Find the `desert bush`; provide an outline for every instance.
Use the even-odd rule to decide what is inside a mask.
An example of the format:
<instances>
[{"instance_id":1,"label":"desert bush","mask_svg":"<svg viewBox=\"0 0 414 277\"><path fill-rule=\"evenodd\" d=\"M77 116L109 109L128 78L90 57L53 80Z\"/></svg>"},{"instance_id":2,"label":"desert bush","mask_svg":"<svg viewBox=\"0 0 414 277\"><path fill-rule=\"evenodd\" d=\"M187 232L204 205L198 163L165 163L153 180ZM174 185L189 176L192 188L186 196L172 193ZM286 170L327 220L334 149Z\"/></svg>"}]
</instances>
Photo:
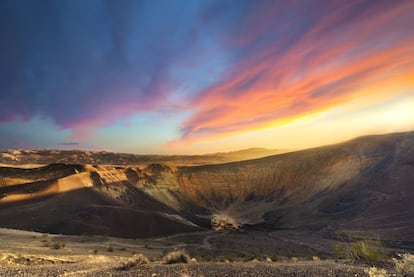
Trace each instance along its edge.
<instances>
[{"instance_id":1,"label":"desert bush","mask_svg":"<svg viewBox=\"0 0 414 277\"><path fill-rule=\"evenodd\" d=\"M107 252L113 252L114 250L112 246L110 246L107 248Z\"/></svg>"},{"instance_id":2,"label":"desert bush","mask_svg":"<svg viewBox=\"0 0 414 277\"><path fill-rule=\"evenodd\" d=\"M251 255L247 255L243 257L242 256L242 261L247 262L249 262L255 259L255 256Z\"/></svg>"},{"instance_id":3,"label":"desert bush","mask_svg":"<svg viewBox=\"0 0 414 277\"><path fill-rule=\"evenodd\" d=\"M42 246L45 247L50 247L51 246L50 242L46 241L44 242L43 242Z\"/></svg>"},{"instance_id":4,"label":"desert bush","mask_svg":"<svg viewBox=\"0 0 414 277\"><path fill-rule=\"evenodd\" d=\"M376 265L383 264L387 262L387 257L385 253L381 251L381 247L380 243L376 243L376 247L372 246L371 247L368 243L362 242L354 242L356 243L352 243L349 252L349 258L354 262L359 262L357 261L366 262L372 265Z\"/></svg>"},{"instance_id":5,"label":"desert bush","mask_svg":"<svg viewBox=\"0 0 414 277\"><path fill-rule=\"evenodd\" d=\"M280 258L278 254L276 253L271 253L270 255L269 253L269 258L273 261L278 261Z\"/></svg>"},{"instance_id":6,"label":"desert bush","mask_svg":"<svg viewBox=\"0 0 414 277\"><path fill-rule=\"evenodd\" d=\"M58 250L56 249L60 249L62 246L58 243L54 242L56 243L53 243L52 248Z\"/></svg>"},{"instance_id":7,"label":"desert bush","mask_svg":"<svg viewBox=\"0 0 414 277\"><path fill-rule=\"evenodd\" d=\"M399 258L400 259L393 258L393 261L395 265L396 270L399 276L414 276L414 255L412 254L404 253L406 254L398 254Z\"/></svg>"},{"instance_id":8,"label":"desert bush","mask_svg":"<svg viewBox=\"0 0 414 277\"><path fill-rule=\"evenodd\" d=\"M126 261L122 263L119 267L116 268L119 270L127 270L134 267L138 265L147 264L149 263L149 260L145 255L141 254L136 254L131 258L130 258Z\"/></svg>"},{"instance_id":9,"label":"desert bush","mask_svg":"<svg viewBox=\"0 0 414 277\"><path fill-rule=\"evenodd\" d=\"M368 269L363 270L370 276L368 277L388 277L387 271L384 269L379 269L375 267L371 267Z\"/></svg>"},{"instance_id":10,"label":"desert bush","mask_svg":"<svg viewBox=\"0 0 414 277\"><path fill-rule=\"evenodd\" d=\"M367 263L371 265L381 265L385 264L389 262L387 256L383 250L381 243L378 241L360 241L349 244L341 242L339 242L333 245L333 250L336 257L341 258L345 258L350 259L354 262L360 262Z\"/></svg>"},{"instance_id":11,"label":"desert bush","mask_svg":"<svg viewBox=\"0 0 414 277\"><path fill-rule=\"evenodd\" d=\"M333 246L333 250L335 257L343 259L343 258L347 258L348 255L347 254L346 244L342 242L336 242Z\"/></svg>"},{"instance_id":12,"label":"desert bush","mask_svg":"<svg viewBox=\"0 0 414 277\"><path fill-rule=\"evenodd\" d=\"M189 262L191 259L189 255L184 251L172 251L174 252L167 253L164 257L163 259L166 264L183 263L189 263Z\"/></svg>"}]
</instances>

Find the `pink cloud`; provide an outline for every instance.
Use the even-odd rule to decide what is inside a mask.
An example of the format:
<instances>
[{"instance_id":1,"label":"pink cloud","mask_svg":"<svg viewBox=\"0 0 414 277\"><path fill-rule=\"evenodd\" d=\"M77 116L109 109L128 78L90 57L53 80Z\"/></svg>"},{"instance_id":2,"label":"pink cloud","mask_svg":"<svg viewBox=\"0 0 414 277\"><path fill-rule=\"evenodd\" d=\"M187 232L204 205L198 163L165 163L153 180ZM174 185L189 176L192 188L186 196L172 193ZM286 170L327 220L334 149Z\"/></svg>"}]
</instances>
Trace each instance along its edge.
<instances>
[{"instance_id":1,"label":"pink cloud","mask_svg":"<svg viewBox=\"0 0 414 277\"><path fill-rule=\"evenodd\" d=\"M356 3L349 1L321 17L288 47L283 47L287 39L276 40L259 51L253 53L234 66L225 74L226 78L221 82L207 89L192 103L192 108L198 111L182 125L183 134L180 140L185 143L197 141L212 137L223 136L265 126L276 123L283 124L303 115L323 110L345 103L372 91L366 88L384 87L394 83L413 85L414 59L414 38L412 29L414 18L412 13L414 2L404 1L373 5L355 13ZM260 30L253 34L248 33L245 39L239 37L237 41L245 43L264 34ZM265 23L259 22L258 29L263 30ZM265 22L270 15L264 14Z\"/></svg>"}]
</instances>

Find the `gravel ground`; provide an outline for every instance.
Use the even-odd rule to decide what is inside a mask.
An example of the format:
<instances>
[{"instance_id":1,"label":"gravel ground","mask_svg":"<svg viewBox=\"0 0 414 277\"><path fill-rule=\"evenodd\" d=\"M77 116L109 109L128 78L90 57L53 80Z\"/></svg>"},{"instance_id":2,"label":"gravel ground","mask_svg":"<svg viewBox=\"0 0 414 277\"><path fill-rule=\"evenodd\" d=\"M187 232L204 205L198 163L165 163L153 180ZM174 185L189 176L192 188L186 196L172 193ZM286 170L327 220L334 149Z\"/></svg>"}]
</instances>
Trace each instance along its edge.
<instances>
[{"instance_id":1,"label":"gravel ground","mask_svg":"<svg viewBox=\"0 0 414 277\"><path fill-rule=\"evenodd\" d=\"M0 269L0 276L109 276L149 276L153 277L164 276L172 277L201 276L239 277L246 276L260 277L263 276L289 276L294 277L332 276L345 277L368 276L364 271L364 267L352 266L332 261L304 262L274 263L259 262L237 263L210 263L178 264L169 265L159 264L154 264L137 266L127 270L116 270L116 264L107 263L90 265L83 263L46 266L20 266L4 267Z\"/></svg>"}]
</instances>

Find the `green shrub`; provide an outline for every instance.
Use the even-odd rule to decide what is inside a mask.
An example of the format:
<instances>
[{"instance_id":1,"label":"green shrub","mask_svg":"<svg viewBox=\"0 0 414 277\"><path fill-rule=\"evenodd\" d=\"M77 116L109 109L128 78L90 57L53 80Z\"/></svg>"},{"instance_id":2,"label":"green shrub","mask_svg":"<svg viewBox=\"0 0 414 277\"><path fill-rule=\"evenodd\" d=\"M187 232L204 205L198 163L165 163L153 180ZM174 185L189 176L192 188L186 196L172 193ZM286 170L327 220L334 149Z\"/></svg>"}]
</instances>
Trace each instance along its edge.
<instances>
[{"instance_id":1,"label":"green shrub","mask_svg":"<svg viewBox=\"0 0 414 277\"><path fill-rule=\"evenodd\" d=\"M399 276L414 276L414 255L406 253L407 254L398 254L399 258L399 259L392 258L395 265L396 270Z\"/></svg>"},{"instance_id":2,"label":"green shrub","mask_svg":"<svg viewBox=\"0 0 414 277\"><path fill-rule=\"evenodd\" d=\"M60 249L62 247L59 243L55 242L54 244L53 242L52 248L58 250L56 249Z\"/></svg>"},{"instance_id":3,"label":"green shrub","mask_svg":"<svg viewBox=\"0 0 414 277\"><path fill-rule=\"evenodd\" d=\"M357 262L359 261L368 263L372 265L377 265L385 263L387 259L387 257L385 253L381 251L379 243L376 247L372 246L371 246L364 242L354 242L356 243L351 243L351 246L349 250L349 257L353 262Z\"/></svg>"}]
</instances>

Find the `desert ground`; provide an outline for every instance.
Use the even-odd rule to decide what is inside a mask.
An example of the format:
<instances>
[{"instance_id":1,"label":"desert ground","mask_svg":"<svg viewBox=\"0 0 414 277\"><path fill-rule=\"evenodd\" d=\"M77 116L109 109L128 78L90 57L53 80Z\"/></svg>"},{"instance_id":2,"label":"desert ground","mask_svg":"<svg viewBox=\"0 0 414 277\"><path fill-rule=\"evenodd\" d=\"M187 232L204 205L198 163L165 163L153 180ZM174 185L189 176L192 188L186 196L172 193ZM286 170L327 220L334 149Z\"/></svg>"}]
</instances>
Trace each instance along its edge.
<instances>
[{"instance_id":1,"label":"desert ground","mask_svg":"<svg viewBox=\"0 0 414 277\"><path fill-rule=\"evenodd\" d=\"M365 271L369 265L359 264L353 264L348 260L321 259L316 256L296 257L291 255L283 256L274 253L267 256L257 250L265 245L270 248L269 239L264 238L262 234L244 234L218 233L214 231L207 231L183 235L146 239L139 239L133 240L99 236L77 236L57 235L7 229L0 229L0 241L2 246L0 254L0 276L366 276ZM163 257L166 252L184 248L189 253L193 253L193 258L188 263L164 264ZM288 248L299 253L304 246L296 245L293 238L289 239L285 238L272 240L274 251L286 249L286 243L293 247ZM143 253L149 260L148 264L134 265L129 269L124 266L138 253ZM242 239L238 236L247 236L244 243L240 245L236 243ZM236 249L221 247L223 243L235 246ZM254 244L255 248L249 248L248 244Z\"/></svg>"},{"instance_id":2,"label":"desert ground","mask_svg":"<svg viewBox=\"0 0 414 277\"><path fill-rule=\"evenodd\" d=\"M414 253L414 132L362 137L344 143L300 151L276 154L257 149L240 152L188 157L187 163L184 156L141 156L101 152L36 150L0 150L0 276L290 276L367 276L366 270L372 266L386 269L389 277L397 273L392 260L400 253ZM169 252L182 251L186 258L178 263L167 264Z\"/></svg>"}]
</instances>

